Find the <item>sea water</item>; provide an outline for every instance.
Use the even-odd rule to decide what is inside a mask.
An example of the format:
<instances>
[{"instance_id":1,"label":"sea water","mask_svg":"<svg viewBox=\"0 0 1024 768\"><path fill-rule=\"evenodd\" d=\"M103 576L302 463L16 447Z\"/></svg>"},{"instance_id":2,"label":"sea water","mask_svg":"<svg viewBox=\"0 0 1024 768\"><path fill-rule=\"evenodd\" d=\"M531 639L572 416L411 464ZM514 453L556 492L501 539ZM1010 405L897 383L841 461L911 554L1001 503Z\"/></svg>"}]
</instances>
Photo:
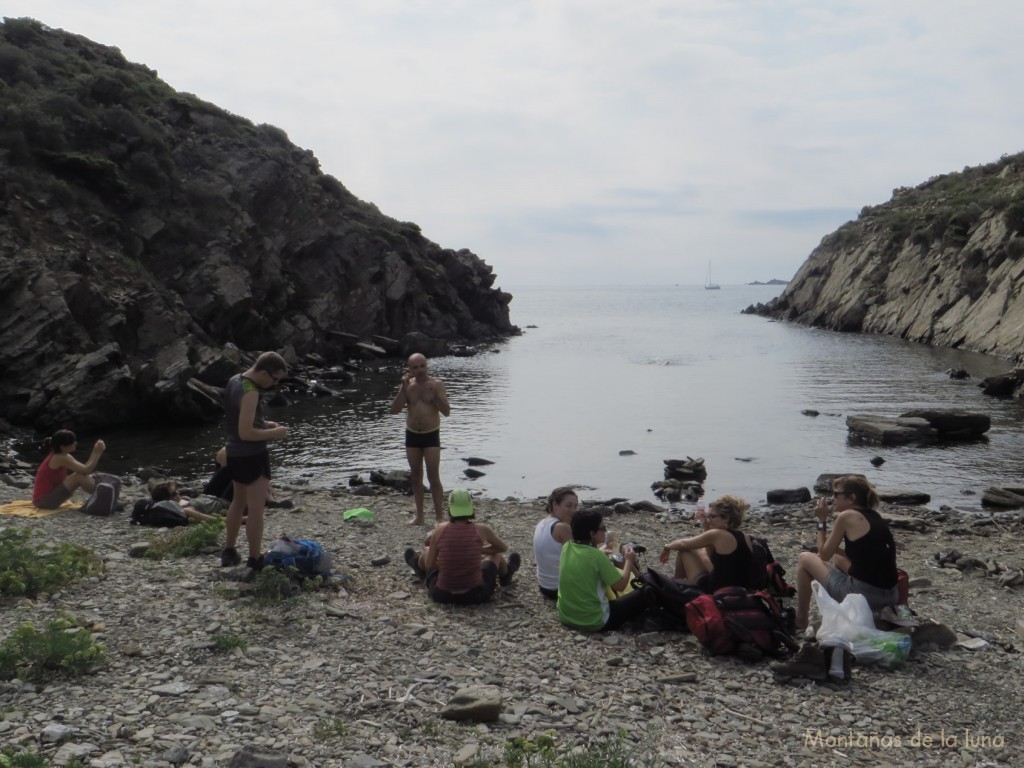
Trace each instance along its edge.
<instances>
[{"instance_id":1,"label":"sea water","mask_svg":"<svg viewBox=\"0 0 1024 768\"><path fill-rule=\"evenodd\" d=\"M583 499L654 499L650 485L663 478L664 459L702 457L707 468L706 499L730 492L760 504L769 489L811 487L820 473L861 472L879 487L920 490L932 494L932 504L979 510L981 492L990 485L1022 483L1022 403L981 395L979 378L1010 370L1010 361L955 350L935 349L887 337L834 333L742 314L741 309L777 296L780 286L723 286L717 292L694 286L510 287L512 319L524 333L471 356L430 359L430 373L444 380L453 412L442 420L442 480L445 488L464 487L496 498L546 496L556 485L580 485ZM405 366L392 361L359 376L335 398L303 399L288 407L266 409L268 418L290 426L289 439L271 446L276 480L326 488L346 485L349 477L373 469L405 469L404 417L388 411ZM983 441L889 448L850 441L844 418L851 414L895 415L920 407L964 409L991 415L993 427ZM107 434L109 460L123 471L154 464L185 475L204 472L222 439L222 426ZM468 456L492 460L477 480L463 476ZM973 378L959 382L948 377L947 369L966 368ZM886 460L876 469L870 460L877 456Z\"/></svg>"}]
</instances>

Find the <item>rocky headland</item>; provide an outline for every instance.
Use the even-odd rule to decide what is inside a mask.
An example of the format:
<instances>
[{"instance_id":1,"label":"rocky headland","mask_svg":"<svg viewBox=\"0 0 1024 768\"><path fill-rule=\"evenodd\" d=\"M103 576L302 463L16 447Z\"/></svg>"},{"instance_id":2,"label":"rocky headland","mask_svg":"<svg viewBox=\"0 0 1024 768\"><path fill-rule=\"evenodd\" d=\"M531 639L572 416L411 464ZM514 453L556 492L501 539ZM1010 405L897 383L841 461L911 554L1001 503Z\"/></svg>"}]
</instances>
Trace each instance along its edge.
<instances>
[{"instance_id":1,"label":"rocky headland","mask_svg":"<svg viewBox=\"0 0 1024 768\"><path fill-rule=\"evenodd\" d=\"M127 514L95 519L69 510L44 519L2 518L2 525L34 528L44 539L76 542L92 548L105 560L106 571L43 598L6 603L0 610L0 637L27 620L40 625L60 614L71 614L109 649L107 663L93 675L39 685L13 680L0 682L0 746L32 747L60 765L75 757L90 766L146 765L156 768L238 765L295 767L504 765L504 744L551 733L562 751L621 737L637 766L1012 765L1018 760L1024 609L1019 542L1024 523L1019 512L967 518L948 510L884 504L896 527L900 564L911 576L910 604L921 619L935 620L959 634L959 645L920 644L904 666L894 671L856 666L850 684L777 683L765 662L749 664L735 657L708 657L689 634L656 632L585 635L560 626L553 606L535 591L532 528L543 515L543 500L477 500L477 514L525 558L520 574L487 605L471 609L433 605L401 558L404 547L418 546L426 529L406 527L412 499L388 489L357 497L346 486L322 492L295 487L279 489L295 506L268 512L267 539L283 533L319 539L333 552L341 589L309 593L269 607L255 602L245 568L219 568L217 554L158 561L128 557L132 544L168 533L129 526ZM639 541L653 552L668 539L694 531L691 509L586 498L607 508L616 539ZM792 579L796 553L814 542L813 503L764 506L750 511L747 530L766 537ZM441 716L459 691L482 688L501 698L497 720L457 722ZM241 637L248 647L217 653L218 635ZM375 521L342 520L346 508L371 508ZM130 479L123 497L129 503L145 492L139 481ZM25 493L0 484L0 503ZM662 568L650 554L645 564Z\"/></svg>"},{"instance_id":2,"label":"rocky headland","mask_svg":"<svg viewBox=\"0 0 1024 768\"><path fill-rule=\"evenodd\" d=\"M200 422L209 418L209 391L238 371L245 352L281 350L290 362L331 366L385 354L408 354L411 347L430 355L447 353L452 343L475 343L518 333L509 320L510 295L498 289L493 269L469 250L444 248L429 240L415 223L395 220L347 190L339 180L322 172L314 153L290 143L285 132L271 125L257 125L192 95L175 91L146 66L127 62L119 50L29 19L6 19L0 27L0 86L4 97L0 128L0 298L6 311L0 330L0 418L47 432L66 426L85 432L122 425Z\"/></svg>"},{"instance_id":3,"label":"rocky headland","mask_svg":"<svg viewBox=\"0 0 1024 768\"><path fill-rule=\"evenodd\" d=\"M765 304L749 307L746 312L839 331L884 334L922 343L976 351L1020 361L1024 356L1024 301L1021 297L1024 257L1024 154L1007 155L992 163L934 177L916 186L896 189L888 203L865 207L857 218L824 237L779 296Z\"/></svg>"}]
</instances>

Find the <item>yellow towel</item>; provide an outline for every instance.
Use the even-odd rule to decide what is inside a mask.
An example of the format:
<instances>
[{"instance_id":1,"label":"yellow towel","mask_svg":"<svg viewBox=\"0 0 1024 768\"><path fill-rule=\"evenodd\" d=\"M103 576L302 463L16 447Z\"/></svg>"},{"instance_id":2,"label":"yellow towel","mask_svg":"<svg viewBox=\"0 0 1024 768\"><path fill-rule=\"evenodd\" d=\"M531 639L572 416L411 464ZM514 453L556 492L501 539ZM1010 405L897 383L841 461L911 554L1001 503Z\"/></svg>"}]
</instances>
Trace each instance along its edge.
<instances>
[{"instance_id":1,"label":"yellow towel","mask_svg":"<svg viewBox=\"0 0 1024 768\"><path fill-rule=\"evenodd\" d=\"M71 501L66 501L57 509L43 509L35 507L30 500L22 500L0 505L0 514L27 517L41 518L49 516L61 511L78 509L81 505Z\"/></svg>"}]
</instances>

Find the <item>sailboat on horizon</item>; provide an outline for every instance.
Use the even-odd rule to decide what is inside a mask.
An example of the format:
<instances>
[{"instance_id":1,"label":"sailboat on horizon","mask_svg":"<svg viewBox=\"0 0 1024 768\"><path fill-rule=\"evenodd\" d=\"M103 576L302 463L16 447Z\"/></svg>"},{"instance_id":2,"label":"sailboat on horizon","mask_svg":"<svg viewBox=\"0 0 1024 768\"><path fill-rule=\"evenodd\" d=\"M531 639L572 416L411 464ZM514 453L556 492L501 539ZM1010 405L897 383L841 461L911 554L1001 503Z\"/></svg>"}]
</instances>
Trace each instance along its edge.
<instances>
[{"instance_id":1,"label":"sailboat on horizon","mask_svg":"<svg viewBox=\"0 0 1024 768\"><path fill-rule=\"evenodd\" d=\"M704 286L705 290L720 290L720 285L712 282L710 277L711 263L710 258L709 261L705 284Z\"/></svg>"}]
</instances>

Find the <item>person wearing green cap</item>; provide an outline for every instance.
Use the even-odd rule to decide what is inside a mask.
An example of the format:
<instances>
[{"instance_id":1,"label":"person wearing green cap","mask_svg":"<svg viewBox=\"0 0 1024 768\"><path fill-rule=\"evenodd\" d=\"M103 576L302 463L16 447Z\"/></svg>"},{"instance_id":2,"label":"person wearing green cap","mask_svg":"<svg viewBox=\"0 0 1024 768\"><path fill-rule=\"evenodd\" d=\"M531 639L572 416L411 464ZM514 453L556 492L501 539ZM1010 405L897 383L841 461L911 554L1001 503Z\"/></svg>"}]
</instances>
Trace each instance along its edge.
<instances>
[{"instance_id":1,"label":"person wearing green cap","mask_svg":"<svg viewBox=\"0 0 1024 768\"><path fill-rule=\"evenodd\" d=\"M426 584L429 596L436 602L463 605L479 604L490 600L497 584L508 585L521 563L521 556L515 552L510 553L506 561L504 554L509 548L488 525L476 522L472 499L468 491L460 489L452 492L449 497L449 520L438 524L428 536L423 550L420 554L410 547L405 552L405 561Z\"/></svg>"}]
</instances>

